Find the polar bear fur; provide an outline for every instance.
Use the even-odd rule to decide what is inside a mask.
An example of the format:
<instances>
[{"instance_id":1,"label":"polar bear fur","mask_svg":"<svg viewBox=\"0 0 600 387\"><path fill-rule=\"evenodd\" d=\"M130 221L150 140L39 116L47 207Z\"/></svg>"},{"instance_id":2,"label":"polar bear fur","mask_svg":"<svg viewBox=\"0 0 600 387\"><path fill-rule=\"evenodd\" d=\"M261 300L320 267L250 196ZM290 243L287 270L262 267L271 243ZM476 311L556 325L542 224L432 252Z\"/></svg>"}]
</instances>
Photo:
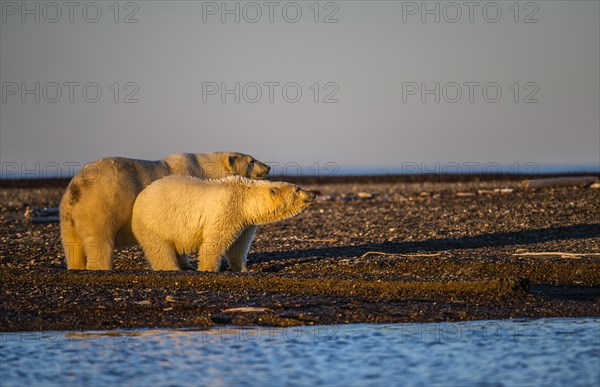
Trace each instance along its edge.
<instances>
[{"instance_id":1,"label":"polar bear fur","mask_svg":"<svg viewBox=\"0 0 600 387\"><path fill-rule=\"evenodd\" d=\"M237 176L232 176L216 180L202 180L186 176L178 176L174 175L155 181L139 194L133 207L132 228L154 270L180 270L177 255L199 252L199 270L216 272L220 269L221 257L225 255L233 271L247 272L246 259L249 246L254 236L254 230L243 238L238 238L247 228L280 220L296 215L310 204L315 198L315 193L290 183L253 180ZM243 250L240 254L230 256L229 251L241 246Z\"/></svg>"},{"instance_id":2,"label":"polar bear fur","mask_svg":"<svg viewBox=\"0 0 600 387\"><path fill-rule=\"evenodd\" d=\"M61 235L68 269L108 270L113 268L113 249L137 244L131 228L131 217L133 205L138 194L153 181L172 174L188 175L200 178L213 179L233 175L238 175L254 178L264 178L268 173L270 167L248 155L230 152L214 152L198 154L175 154L158 161L151 161L112 157L100 159L85 166L70 182L60 203L60 217ZM187 256L181 254L178 258L183 269L191 269ZM253 234L256 229L249 228L246 235L241 235L242 241L249 238L249 234Z\"/></svg>"}]
</instances>

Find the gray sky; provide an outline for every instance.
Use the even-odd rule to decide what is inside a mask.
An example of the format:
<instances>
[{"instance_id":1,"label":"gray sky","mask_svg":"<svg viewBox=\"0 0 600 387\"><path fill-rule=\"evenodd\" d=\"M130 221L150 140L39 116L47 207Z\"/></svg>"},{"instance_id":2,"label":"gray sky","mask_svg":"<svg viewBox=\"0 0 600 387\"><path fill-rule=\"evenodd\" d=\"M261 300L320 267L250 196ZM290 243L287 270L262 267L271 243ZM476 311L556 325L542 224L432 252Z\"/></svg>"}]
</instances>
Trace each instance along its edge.
<instances>
[{"instance_id":1,"label":"gray sky","mask_svg":"<svg viewBox=\"0 0 600 387\"><path fill-rule=\"evenodd\" d=\"M0 156L3 176L52 174L58 164L64 174L71 168L107 155L157 159L172 153L234 150L252 154L258 159L282 166L300 164L305 174L314 174L316 162L322 174L327 162L340 166L341 172L365 168L377 171L453 170L500 165L507 172L540 166L596 167L600 164L600 56L599 1L571 1L503 2L426 2L381 1L322 1L266 2L223 2L179 1L120 2L116 8L113 1L76 2L71 7L63 2L0 1L0 75L2 86L0 113Z\"/></svg>"}]
</instances>

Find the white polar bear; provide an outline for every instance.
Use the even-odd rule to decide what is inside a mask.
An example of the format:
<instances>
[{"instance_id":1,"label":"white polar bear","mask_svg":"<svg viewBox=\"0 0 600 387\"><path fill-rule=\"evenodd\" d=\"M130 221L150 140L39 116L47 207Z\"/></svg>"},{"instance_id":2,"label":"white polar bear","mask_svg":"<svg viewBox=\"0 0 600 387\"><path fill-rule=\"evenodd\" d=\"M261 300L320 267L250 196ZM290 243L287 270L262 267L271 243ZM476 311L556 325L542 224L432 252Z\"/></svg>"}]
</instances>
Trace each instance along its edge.
<instances>
[{"instance_id":1,"label":"white polar bear","mask_svg":"<svg viewBox=\"0 0 600 387\"><path fill-rule=\"evenodd\" d=\"M61 235L68 269L111 270L113 265L113 249L138 244L131 229L131 215L134 202L138 194L153 181L172 174L188 175L200 178L212 179L233 175L238 175L254 178L264 178L270 170L268 166L248 155L230 152L215 152L199 154L175 154L158 161L139 160L123 158L104 158L86 165L70 182L60 203L60 217ZM180 255L178 259L183 269L191 269L186 255ZM251 238L256 228L249 228L241 237L242 241ZM230 252L234 255L245 247L234 244L238 250Z\"/></svg>"},{"instance_id":2,"label":"white polar bear","mask_svg":"<svg viewBox=\"0 0 600 387\"><path fill-rule=\"evenodd\" d=\"M156 181L151 184L138 195L133 208L132 229L143 248L147 258L154 270L180 270L177 255L199 252L199 270L217 272L220 267L221 257L225 255L233 271L247 272L246 256L254 235L254 230L243 237L238 237L250 227L280 220L296 215L310 204L315 198L315 193L290 183L253 180L237 176L232 176L216 180L202 180L186 176L173 175ZM230 250L242 247L238 254L230 256Z\"/></svg>"}]
</instances>

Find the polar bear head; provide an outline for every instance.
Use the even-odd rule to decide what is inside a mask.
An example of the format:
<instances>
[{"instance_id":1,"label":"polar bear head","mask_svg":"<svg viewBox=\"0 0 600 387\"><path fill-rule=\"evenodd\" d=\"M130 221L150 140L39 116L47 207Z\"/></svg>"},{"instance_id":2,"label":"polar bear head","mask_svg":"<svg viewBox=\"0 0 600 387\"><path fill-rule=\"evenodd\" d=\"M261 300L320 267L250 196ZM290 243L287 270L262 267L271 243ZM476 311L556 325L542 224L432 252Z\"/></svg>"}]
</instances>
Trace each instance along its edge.
<instances>
[{"instance_id":1,"label":"polar bear head","mask_svg":"<svg viewBox=\"0 0 600 387\"><path fill-rule=\"evenodd\" d=\"M233 175L246 177L254 179L262 179L268 175L270 167L249 155L235 152L210 152L208 153L181 153L170 155L162 161L168 165L171 174L176 174L192 176L205 179L218 179L224 177Z\"/></svg>"},{"instance_id":2,"label":"polar bear head","mask_svg":"<svg viewBox=\"0 0 600 387\"><path fill-rule=\"evenodd\" d=\"M299 213L314 201L316 194L311 191L290 183L252 180L236 177L238 181L242 182L244 186L243 193L244 198L243 203L244 219L250 224L259 225L273 222L291 217Z\"/></svg>"},{"instance_id":3,"label":"polar bear head","mask_svg":"<svg viewBox=\"0 0 600 387\"><path fill-rule=\"evenodd\" d=\"M261 179L267 176L270 170L269 166L253 158L252 156L245 154L233 152L223 152L222 156L226 157L224 164L226 169L228 169L231 175L242 176L254 179Z\"/></svg>"}]
</instances>

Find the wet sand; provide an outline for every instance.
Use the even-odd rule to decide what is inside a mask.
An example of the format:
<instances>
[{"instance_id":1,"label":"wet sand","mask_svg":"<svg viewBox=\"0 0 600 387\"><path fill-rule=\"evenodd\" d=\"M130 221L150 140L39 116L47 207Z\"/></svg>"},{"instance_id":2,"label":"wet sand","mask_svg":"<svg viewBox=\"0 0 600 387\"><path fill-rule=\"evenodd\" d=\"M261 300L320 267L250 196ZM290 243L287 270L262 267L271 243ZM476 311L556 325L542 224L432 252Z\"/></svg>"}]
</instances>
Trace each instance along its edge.
<instances>
[{"instance_id":1,"label":"wet sand","mask_svg":"<svg viewBox=\"0 0 600 387\"><path fill-rule=\"evenodd\" d=\"M249 325L282 326L318 324L451 321L512 318L600 316L600 189L587 187L565 187L522 190L520 176L462 176L356 177L300 180L303 185L320 192L316 202L301 214L288 220L260 227L249 256L249 274L229 273L224 263L222 273L176 272L151 272L139 247L117 251L113 272L66 271L57 223L28 223L23 216L26 207L57 207L67 181L62 180L26 183L2 183L0 190L0 331L72 330L147 327L175 327L204 328L217 325ZM254 311L227 310L241 307L255 307ZM559 252L568 254L522 255L543 252Z\"/></svg>"}]
</instances>

